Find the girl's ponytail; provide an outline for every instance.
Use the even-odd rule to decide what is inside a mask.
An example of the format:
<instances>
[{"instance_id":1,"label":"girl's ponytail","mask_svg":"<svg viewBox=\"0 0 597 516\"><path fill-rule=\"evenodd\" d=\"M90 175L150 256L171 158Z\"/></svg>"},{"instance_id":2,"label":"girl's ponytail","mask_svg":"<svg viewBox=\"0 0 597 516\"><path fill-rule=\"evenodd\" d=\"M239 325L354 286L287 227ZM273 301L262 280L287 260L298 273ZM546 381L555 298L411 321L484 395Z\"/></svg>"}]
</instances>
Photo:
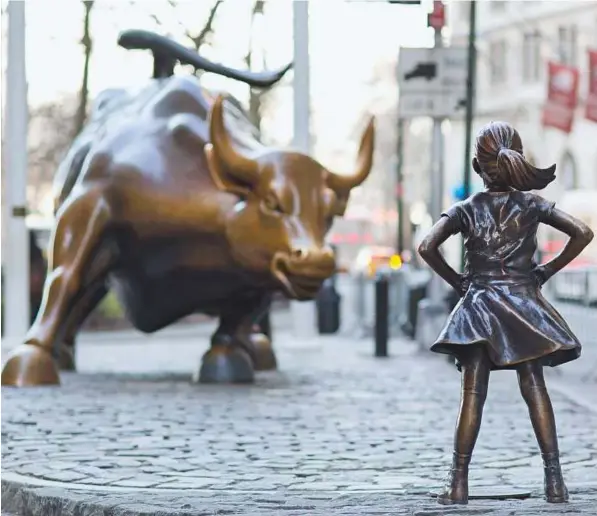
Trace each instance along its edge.
<instances>
[{"instance_id":1,"label":"girl's ponytail","mask_svg":"<svg viewBox=\"0 0 597 516\"><path fill-rule=\"evenodd\" d=\"M544 188L555 179L556 164L544 169L535 167L527 161L521 153L506 147L501 147L498 152L497 157L497 162L498 170L502 180L507 184L520 191L539 190Z\"/></svg>"}]
</instances>

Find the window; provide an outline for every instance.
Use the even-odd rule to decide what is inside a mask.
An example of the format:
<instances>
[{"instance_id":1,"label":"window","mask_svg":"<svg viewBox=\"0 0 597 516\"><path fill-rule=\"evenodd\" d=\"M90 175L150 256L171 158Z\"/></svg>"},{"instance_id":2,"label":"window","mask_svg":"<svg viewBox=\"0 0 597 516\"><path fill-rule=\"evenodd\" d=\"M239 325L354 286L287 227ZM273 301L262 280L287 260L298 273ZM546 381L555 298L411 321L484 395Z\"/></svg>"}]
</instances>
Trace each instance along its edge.
<instances>
[{"instance_id":1,"label":"window","mask_svg":"<svg viewBox=\"0 0 597 516\"><path fill-rule=\"evenodd\" d=\"M507 46L505 40L498 40L490 43L489 53L490 63L490 79L492 83L505 83L507 75L506 69L507 63Z\"/></svg>"},{"instance_id":2,"label":"window","mask_svg":"<svg viewBox=\"0 0 597 516\"><path fill-rule=\"evenodd\" d=\"M577 66L577 53L578 47L577 43L578 35L577 25L570 25L568 26L560 26L558 33L558 48L560 61L565 64L573 66Z\"/></svg>"},{"instance_id":3,"label":"window","mask_svg":"<svg viewBox=\"0 0 597 516\"><path fill-rule=\"evenodd\" d=\"M491 10L491 11L496 12L505 12L506 10L506 6L507 2L506 1L498 0L493 0L489 2Z\"/></svg>"},{"instance_id":4,"label":"window","mask_svg":"<svg viewBox=\"0 0 597 516\"><path fill-rule=\"evenodd\" d=\"M542 66L541 59L541 33L537 30L525 33L523 37L522 68L522 74L523 82L533 82L540 79Z\"/></svg>"}]
</instances>

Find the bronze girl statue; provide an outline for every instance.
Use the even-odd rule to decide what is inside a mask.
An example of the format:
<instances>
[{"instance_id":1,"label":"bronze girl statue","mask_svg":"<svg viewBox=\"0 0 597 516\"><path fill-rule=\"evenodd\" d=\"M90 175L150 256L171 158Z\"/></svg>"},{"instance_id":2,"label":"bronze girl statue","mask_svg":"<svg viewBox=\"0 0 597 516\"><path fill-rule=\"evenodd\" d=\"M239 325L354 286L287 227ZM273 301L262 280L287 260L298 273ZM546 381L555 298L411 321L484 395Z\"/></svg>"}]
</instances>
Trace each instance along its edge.
<instances>
[{"instance_id":1,"label":"bronze girl statue","mask_svg":"<svg viewBox=\"0 0 597 516\"><path fill-rule=\"evenodd\" d=\"M516 369L522 396L527 405L543 460L545 497L548 502L563 503L569 499L561 471L554 414L543 376L543 366L555 366L579 358L581 345L562 317L542 296L541 287L547 280L573 260L593 238L592 230L580 221L554 207L553 203L529 191L542 189L555 179L555 164L546 169L538 169L525 160L520 136L512 126L503 122L491 122L480 131L476 139L473 166L484 182L485 190L457 203L445 212L419 247L419 253L435 272L459 292L461 297L431 350L452 355L462 375L461 406L455 432L453 461L448 484L437 500L443 504L468 504L468 467L479 430L491 370ZM567 234L570 238L566 246L553 260L538 266L534 260L536 248L536 234L539 223L545 223ZM451 236L460 233L464 236L465 258L464 274L458 274L445 261L439 251L440 245Z\"/></svg>"}]
</instances>

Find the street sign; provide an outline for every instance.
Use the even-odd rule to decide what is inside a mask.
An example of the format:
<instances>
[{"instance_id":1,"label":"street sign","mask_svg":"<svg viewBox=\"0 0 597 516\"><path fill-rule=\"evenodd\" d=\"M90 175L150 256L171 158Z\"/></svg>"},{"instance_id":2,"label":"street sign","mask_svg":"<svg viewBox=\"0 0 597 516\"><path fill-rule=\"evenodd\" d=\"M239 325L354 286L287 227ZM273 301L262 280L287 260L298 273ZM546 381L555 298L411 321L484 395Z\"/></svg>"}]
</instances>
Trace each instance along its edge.
<instances>
[{"instance_id":1,"label":"street sign","mask_svg":"<svg viewBox=\"0 0 597 516\"><path fill-rule=\"evenodd\" d=\"M440 118L449 118L464 114L466 110L467 48L458 47L441 47L437 48L401 48L398 63L398 78L400 90L399 103L399 116L403 118L411 118L425 116Z\"/></svg>"}]
</instances>

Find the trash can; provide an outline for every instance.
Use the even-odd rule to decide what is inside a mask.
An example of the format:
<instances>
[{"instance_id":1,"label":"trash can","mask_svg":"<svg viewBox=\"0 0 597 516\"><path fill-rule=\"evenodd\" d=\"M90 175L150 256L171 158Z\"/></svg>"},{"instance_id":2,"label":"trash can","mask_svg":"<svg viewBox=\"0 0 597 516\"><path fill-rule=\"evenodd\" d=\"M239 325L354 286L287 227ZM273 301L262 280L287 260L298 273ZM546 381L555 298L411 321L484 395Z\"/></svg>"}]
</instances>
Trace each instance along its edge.
<instances>
[{"instance_id":1,"label":"trash can","mask_svg":"<svg viewBox=\"0 0 597 516\"><path fill-rule=\"evenodd\" d=\"M316 298L317 322L319 334L334 334L340 329L340 311L341 297L336 289L335 280L335 276L326 280L319 291Z\"/></svg>"}]
</instances>

